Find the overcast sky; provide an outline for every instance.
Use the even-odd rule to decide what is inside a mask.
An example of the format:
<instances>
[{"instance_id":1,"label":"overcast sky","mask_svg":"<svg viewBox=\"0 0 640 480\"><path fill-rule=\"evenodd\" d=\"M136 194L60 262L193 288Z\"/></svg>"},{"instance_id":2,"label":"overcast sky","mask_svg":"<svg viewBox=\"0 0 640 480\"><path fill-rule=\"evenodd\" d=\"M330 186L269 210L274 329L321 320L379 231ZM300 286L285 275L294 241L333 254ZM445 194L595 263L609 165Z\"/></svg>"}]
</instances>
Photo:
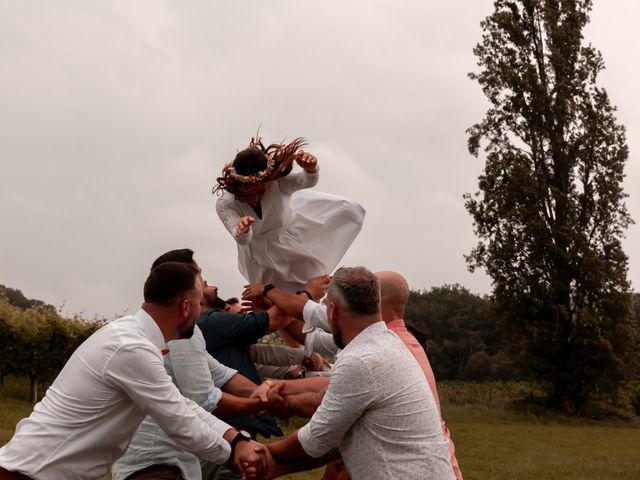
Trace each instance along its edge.
<instances>
[{"instance_id":1,"label":"overcast sky","mask_svg":"<svg viewBox=\"0 0 640 480\"><path fill-rule=\"evenodd\" d=\"M482 118L487 105L478 85L466 77L476 67L471 48L481 39L480 21L492 12L491 0L354 0L338 2L304 1L192 1L0 0L0 283L20 289L27 295L87 316L135 312L141 303L143 283L153 258L172 248L192 247L208 281L219 286L222 296L238 295L244 282L237 270L236 245L217 218L210 190L222 167L258 129L266 142L305 135L322 168L318 190L353 197L367 208L366 224L342 263L401 271L416 290L456 282L477 293L490 293L490 283L484 272L468 273L463 257L477 242L461 195L475 190L484 163L467 153L465 129ZM618 120L627 127L631 153L625 185L631 215L640 221L640 170L637 159L640 136L640 44L636 41L640 4L637 0L596 1L586 36L603 54L608 68L599 79L619 109ZM632 226L625 241L633 287L640 290L640 247L638 226Z\"/></svg>"}]
</instances>

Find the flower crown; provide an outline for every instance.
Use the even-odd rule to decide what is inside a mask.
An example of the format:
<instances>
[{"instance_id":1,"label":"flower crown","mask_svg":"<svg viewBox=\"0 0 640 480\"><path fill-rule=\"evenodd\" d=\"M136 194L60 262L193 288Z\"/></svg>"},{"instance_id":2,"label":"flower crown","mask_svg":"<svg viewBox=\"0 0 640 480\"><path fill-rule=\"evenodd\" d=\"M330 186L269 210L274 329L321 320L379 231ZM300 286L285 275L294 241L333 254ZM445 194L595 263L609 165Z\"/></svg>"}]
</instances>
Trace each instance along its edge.
<instances>
[{"instance_id":1,"label":"flower crown","mask_svg":"<svg viewBox=\"0 0 640 480\"><path fill-rule=\"evenodd\" d=\"M270 176L274 170L276 161L274 156L267 153L267 149L263 145L260 137L252 138L248 147L258 147L263 152L264 152L267 158L267 165L265 169L250 175L242 175L237 173L233 164L233 162L228 163L223 170L223 174L228 174L233 179L241 183L255 183L262 182Z\"/></svg>"},{"instance_id":2,"label":"flower crown","mask_svg":"<svg viewBox=\"0 0 640 480\"><path fill-rule=\"evenodd\" d=\"M278 144L272 144L265 148L260 137L252 138L248 148L257 148L264 154L267 160L267 165L263 170L249 175L241 175L235 169L233 161L226 164L222 171L222 175L217 178L217 183L212 190L214 194L224 190L235 195L239 199L246 194L251 185L264 183L275 180L283 176L288 174L301 149L306 145L306 140L300 137L287 144L282 143ZM240 192L239 187L245 185L244 192Z\"/></svg>"}]
</instances>

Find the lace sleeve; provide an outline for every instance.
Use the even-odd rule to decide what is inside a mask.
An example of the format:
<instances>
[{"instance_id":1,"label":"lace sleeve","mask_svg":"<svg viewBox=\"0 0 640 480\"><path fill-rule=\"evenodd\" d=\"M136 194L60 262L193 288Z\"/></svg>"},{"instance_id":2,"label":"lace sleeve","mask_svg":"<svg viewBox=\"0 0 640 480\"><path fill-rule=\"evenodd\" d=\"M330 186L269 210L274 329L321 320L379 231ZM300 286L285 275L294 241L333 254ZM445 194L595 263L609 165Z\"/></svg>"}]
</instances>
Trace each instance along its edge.
<instances>
[{"instance_id":1,"label":"lace sleeve","mask_svg":"<svg viewBox=\"0 0 640 480\"><path fill-rule=\"evenodd\" d=\"M216 200L216 211L220 219L225 227L237 242L242 245L246 245L251 242L253 231L251 227L245 235L237 236L235 233L236 226L239 219L242 215L238 208L237 201L236 199L224 192L223 195Z\"/></svg>"},{"instance_id":2,"label":"lace sleeve","mask_svg":"<svg viewBox=\"0 0 640 480\"><path fill-rule=\"evenodd\" d=\"M319 175L319 166L315 173L309 173L302 171L290 174L278 180L277 181L280 191L284 194L291 194L299 190L313 187L318 183Z\"/></svg>"}]
</instances>

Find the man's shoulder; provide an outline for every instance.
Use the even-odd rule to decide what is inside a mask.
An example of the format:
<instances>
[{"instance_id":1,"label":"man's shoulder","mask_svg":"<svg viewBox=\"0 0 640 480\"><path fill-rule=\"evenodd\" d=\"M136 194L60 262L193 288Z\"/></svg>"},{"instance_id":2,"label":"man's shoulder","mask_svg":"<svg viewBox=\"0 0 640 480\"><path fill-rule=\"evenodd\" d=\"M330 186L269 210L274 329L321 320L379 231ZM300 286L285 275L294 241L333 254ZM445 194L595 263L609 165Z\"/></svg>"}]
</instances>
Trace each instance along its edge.
<instances>
[{"instance_id":1,"label":"man's shoulder","mask_svg":"<svg viewBox=\"0 0 640 480\"><path fill-rule=\"evenodd\" d=\"M403 361L407 355L408 352L403 342L396 334L384 327L377 325L370 330L362 335L355 338L349 346L339 354L344 358L351 357L355 358L369 365L374 366L383 363L387 363L398 357L398 361Z\"/></svg>"},{"instance_id":2,"label":"man's shoulder","mask_svg":"<svg viewBox=\"0 0 640 480\"><path fill-rule=\"evenodd\" d=\"M241 314L217 311L202 312L198 320L197 324L202 331L204 337L208 344L213 341L217 344L223 344L227 342L247 342L252 343L267 332L269 325L269 315L265 312L253 312Z\"/></svg>"},{"instance_id":3,"label":"man's shoulder","mask_svg":"<svg viewBox=\"0 0 640 480\"><path fill-rule=\"evenodd\" d=\"M233 313L220 310L208 310L200 314L198 318L197 323L200 328L204 325L208 326L225 325L229 323L233 323L254 321L257 319L268 318L268 312Z\"/></svg>"}]
</instances>

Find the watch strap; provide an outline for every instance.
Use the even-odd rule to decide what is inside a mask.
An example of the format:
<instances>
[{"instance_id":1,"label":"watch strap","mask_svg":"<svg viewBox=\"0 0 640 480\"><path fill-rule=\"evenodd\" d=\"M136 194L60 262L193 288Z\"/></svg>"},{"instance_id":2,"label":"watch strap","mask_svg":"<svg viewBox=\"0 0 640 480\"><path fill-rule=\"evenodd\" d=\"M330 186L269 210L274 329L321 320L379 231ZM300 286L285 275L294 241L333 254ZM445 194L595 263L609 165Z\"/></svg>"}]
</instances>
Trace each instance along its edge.
<instances>
[{"instance_id":1,"label":"watch strap","mask_svg":"<svg viewBox=\"0 0 640 480\"><path fill-rule=\"evenodd\" d=\"M267 297L268 292L275 287L273 284L268 284L264 286L263 289L262 293L263 297Z\"/></svg>"},{"instance_id":2,"label":"watch strap","mask_svg":"<svg viewBox=\"0 0 640 480\"><path fill-rule=\"evenodd\" d=\"M296 295L299 295L303 293L307 296L309 300L314 301L314 299L312 295L305 289L301 289L296 292Z\"/></svg>"},{"instance_id":3,"label":"watch strap","mask_svg":"<svg viewBox=\"0 0 640 480\"><path fill-rule=\"evenodd\" d=\"M243 441L250 441L251 439L251 435L247 432L242 430L237 432L237 434L230 443L231 451L231 456L233 457L236 445L240 442Z\"/></svg>"}]
</instances>

